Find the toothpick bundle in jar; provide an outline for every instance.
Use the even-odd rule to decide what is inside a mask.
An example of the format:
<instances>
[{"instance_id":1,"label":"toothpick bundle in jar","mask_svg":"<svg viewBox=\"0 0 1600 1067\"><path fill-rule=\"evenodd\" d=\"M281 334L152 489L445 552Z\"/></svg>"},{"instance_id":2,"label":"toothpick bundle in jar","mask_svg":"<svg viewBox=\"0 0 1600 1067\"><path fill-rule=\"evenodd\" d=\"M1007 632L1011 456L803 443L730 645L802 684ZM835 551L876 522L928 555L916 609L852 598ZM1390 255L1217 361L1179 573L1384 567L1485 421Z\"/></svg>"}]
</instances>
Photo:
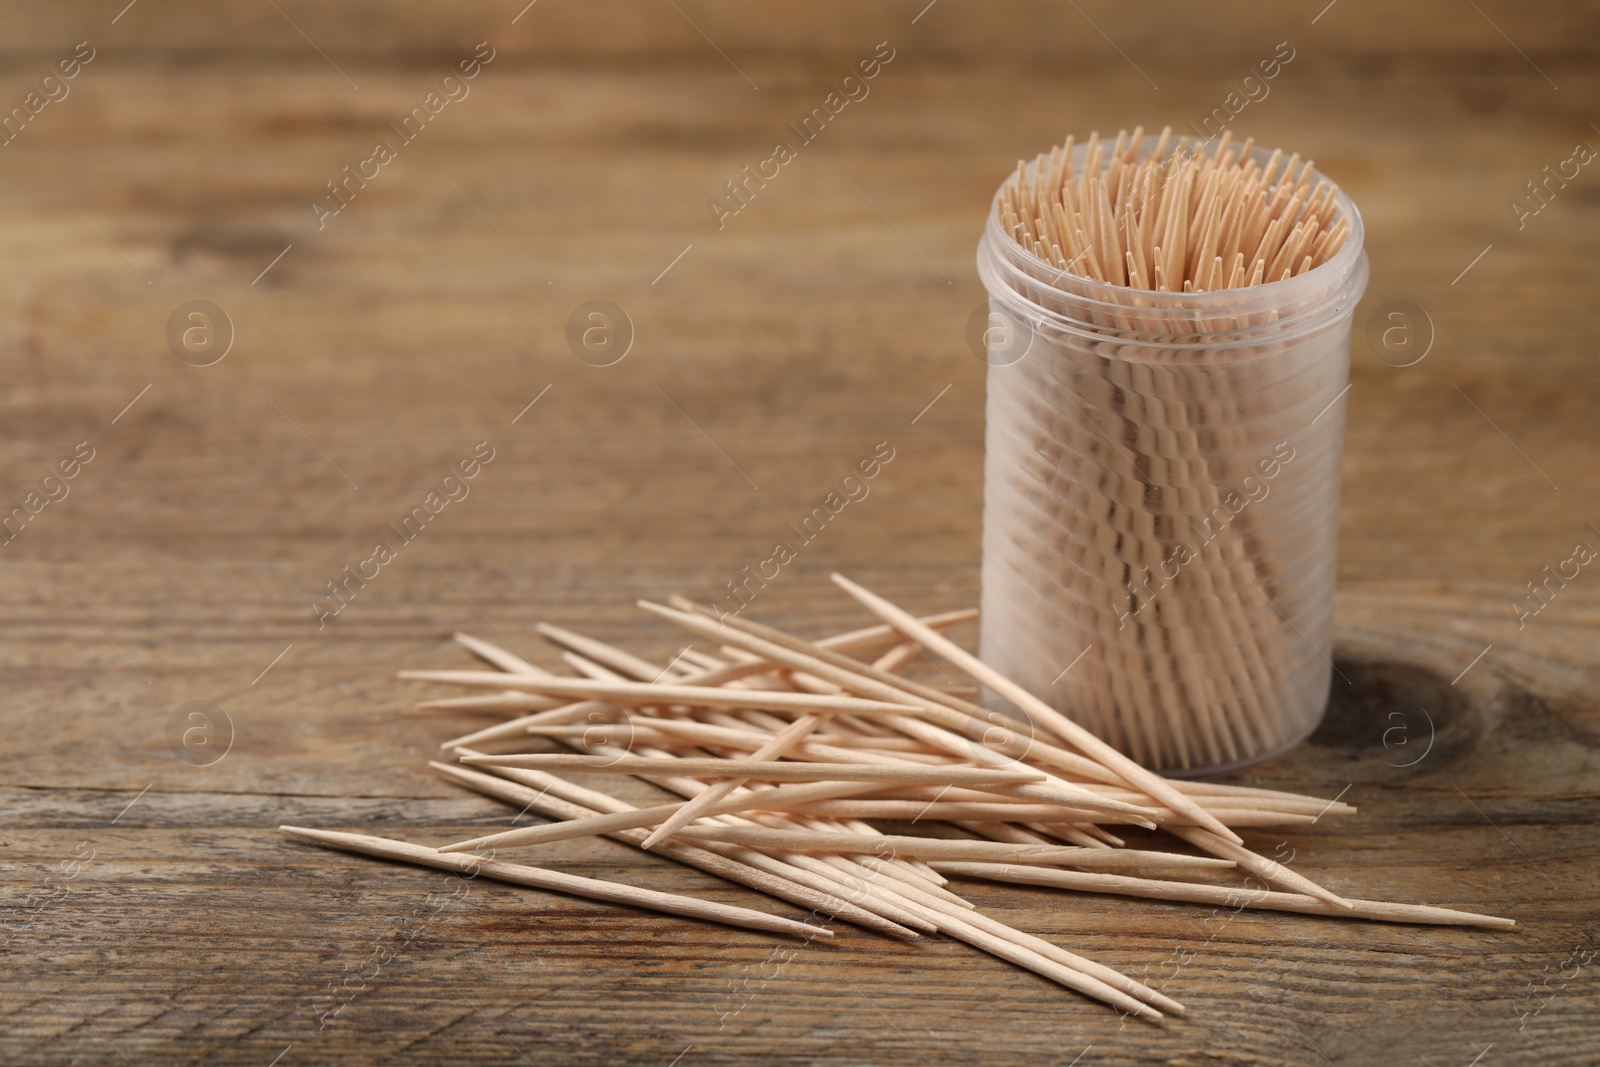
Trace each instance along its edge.
<instances>
[{"instance_id":1,"label":"toothpick bundle in jar","mask_svg":"<svg viewBox=\"0 0 1600 1067\"><path fill-rule=\"evenodd\" d=\"M1106 142L1067 143L1019 167L997 193L977 257L991 309L983 566L982 659L1133 758L1173 775L1207 773L1259 762L1295 744L1316 728L1329 694L1343 421L1351 316L1368 278L1360 216L1347 196L1306 162L1223 137L1200 145L1135 132Z\"/></svg>"}]
</instances>

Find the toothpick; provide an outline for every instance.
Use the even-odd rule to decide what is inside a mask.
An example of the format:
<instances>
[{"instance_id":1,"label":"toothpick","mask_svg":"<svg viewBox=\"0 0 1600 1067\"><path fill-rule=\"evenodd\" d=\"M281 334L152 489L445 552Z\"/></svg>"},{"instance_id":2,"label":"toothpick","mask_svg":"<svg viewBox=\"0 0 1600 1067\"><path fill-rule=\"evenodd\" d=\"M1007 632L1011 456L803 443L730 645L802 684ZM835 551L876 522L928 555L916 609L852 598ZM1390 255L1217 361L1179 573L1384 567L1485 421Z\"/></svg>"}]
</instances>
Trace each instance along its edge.
<instances>
[{"instance_id":1,"label":"toothpick","mask_svg":"<svg viewBox=\"0 0 1600 1067\"><path fill-rule=\"evenodd\" d=\"M448 751L453 748L476 745L486 742L526 736L530 729L553 724L565 724L585 721L591 713L604 716L614 713L613 706L604 702L585 701L560 705L553 709L515 718L444 742L440 747Z\"/></svg>"},{"instance_id":2,"label":"toothpick","mask_svg":"<svg viewBox=\"0 0 1600 1067\"><path fill-rule=\"evenodd\" d=\"M1338 907L1307 895L1246 888L1158 880L1118 875L1016 865L956 862L939 862L936 868L954 875L1151 899L1299 913L1313 915L1403 923L1474 926L1507 929L1517 926L1514 920L1443 908L1346 898L1349 908Z\"/></svg>"},{"instance_id":3,"label":"toothpick","mask_svg":"<svg viewBox=\"0 0 1600 1067\"><path fill-rule=\"evenodd\" d=\"M909 764L878 765L788 762L697 758L663 759L636 756L603 754L592 756L541 753L465 756L462 762L492 766L516 767L641 776L664 775L716 778L743 778L777 782L850 781L930 784L999 785L1043 781L1044 775L1026 768L996 769L954 765L928 766Z\"/></svg>"},{"instance_id":4,"label":"toothpick","mask_svg":"<svg viewBox=\"0 0 1600 1067\"><path fill-rule=\"evenodd\" d=\"M489 663L504 671L516 673L524 673L548 677L544 671L521 657L487 642L460 631L453 634L453 639Z\"/></svg>"},{"instance_id":5,"label":"toothpick","mask_svg":"<svg viewBox=\"0 0 1600 1067\"><path fill-rule=\"evenodd\" d=\"M862 715L914 715L920 712L919 706L843 697L711 686L539 677L522 674L445 670L408 670L399 672L401 679L441 682L469 686L525 690L548 695L604 700L621 705L636 706L680 704L707 707L749 707L805 713L852 713Z\"/></svg>"},{"instance_id":6,"label":"toothpick","mask_svg":"<svg viewBox=\"0 0 1600 1067\"><path fill-rule=\"evenodd\" d=\"M418 710L495 713L550 710L564 705L564 701L531 693L503 692L483 695L475 694L466 696L417 702L415 706Z\"/></svg>"},{"instance_id":7,"label":"toothpick","mask_svg":"<svg viewBox=\"0 0 1600 1067\"><path fill-rule=\"evenodd\" d=\"M809 939L833 937L831 930L744 908L518 864L485 858L441 853L432 848L387 838L283 825L279 829L294 836L338 849L447 870L474 877L480 874L491 879L730 925Z\"/></svg>"},{"instance_id":8,"label":"toothpick","mask_svg":"<svg viewBox=\"0 0 1600 1067\"><path fill-rule=\"evenodd\" d=\"M1121 818L1076 812L1068 818L1062 808L1046 805L1018 805L1001 803L945 802L924 803L920 800L832 800L807 803L800 810L806 813L826 816L873 819L909 819L943 821L968 820L1000 820L1008 822L1034 821L1044 823L1067 825L1103 820L1121 822ZM1231 828L1300 825L1313 825L1319 817L1312 813L1233 808L1207 807L1210 813ZM1173 817L1165 821L1176 822L1182 817Z\"/></svg>"},{"instance_id":9,"label":"toothpick","mask_svg":"<svg viewBox=\"0 0 1600 1067\"><path fill-rule=\"evenodd\" d=\"M731 826L701 825L682 828L680 838L695 841L721 841L761 848L793 851L905 855L931 862L943 859L980 860L1121 869L1148 868L1224 870L1235 865L1231 860L1174 853L1011 844L1004 842L888 835L872 836L852 833Z\"/></svg>"},{"instance_id":10,"label":"toothpick","mask_svg":"<svg viewBox=\"0 0 1600 1067\"><path fill-rule=\"evenodd\" d=\"M1274 861L1258 855L1232 841L1220 840L1209 828L1173 825L1166 828L1170 832L1196 846L1219 856L1234 860L1238 865L1272 883L1284 886L1333 906L1348 909L1354 907L1351 903L1307 878Z\"/></svg>"}]
</instances>

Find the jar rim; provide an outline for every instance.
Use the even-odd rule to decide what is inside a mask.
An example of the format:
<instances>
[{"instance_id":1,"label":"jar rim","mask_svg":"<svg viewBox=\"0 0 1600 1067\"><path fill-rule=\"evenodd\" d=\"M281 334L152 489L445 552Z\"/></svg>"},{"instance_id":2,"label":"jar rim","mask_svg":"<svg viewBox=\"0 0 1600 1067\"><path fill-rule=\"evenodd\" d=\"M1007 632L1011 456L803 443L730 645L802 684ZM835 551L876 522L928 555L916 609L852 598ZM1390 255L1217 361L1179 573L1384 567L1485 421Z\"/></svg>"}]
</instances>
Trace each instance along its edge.
<instances>
[{"instance_id":1,"label":"jar rim","mask_svg":"<svg viewBox=\"0 0 1600 1067\"><path fill-rule=\"evenodd\" d=\"M1298 276L1244 287L1203 292L1162 292L1109 283L1069 273L1020 245L1004 228L1000 212L1004 183L995 193L978 248L978 270L991 296L999 298L1025 317L1076 334L1157 344L1164 348L1213 348L1241 329L1248 332L1238 338L1241 343L1268 339L1281 341L1321 322L1329 311L1339 312L1347 301L1352 308L1364 290L1367 278L1363 223L1357 206L1335 182L1332 203L1350 229L1343 245L1331 259ZM1072 310L1071 314L1044 306L1006 281L994 260L1024 276L1043 293ZM1212 329L1196 328L1196 318L1245 319L1244 327ZM1150 327L1142 330L1122 328L1102 320L1135 314ZM1265 164L1273 149L1256 146L1250 157ZM1160 139L1151 134L1142 139L1141 147L1152 150ZM1080 163L1088 145L1077 145L1073 153L1074 163ZM1309 174L1313 185L1327 176L1313 168ZM1024 164L1024 177L1033 173L1041 161ZM1272 331L1273 322L1280 322L1284 330Z\"/></svg>"}]
</instances>

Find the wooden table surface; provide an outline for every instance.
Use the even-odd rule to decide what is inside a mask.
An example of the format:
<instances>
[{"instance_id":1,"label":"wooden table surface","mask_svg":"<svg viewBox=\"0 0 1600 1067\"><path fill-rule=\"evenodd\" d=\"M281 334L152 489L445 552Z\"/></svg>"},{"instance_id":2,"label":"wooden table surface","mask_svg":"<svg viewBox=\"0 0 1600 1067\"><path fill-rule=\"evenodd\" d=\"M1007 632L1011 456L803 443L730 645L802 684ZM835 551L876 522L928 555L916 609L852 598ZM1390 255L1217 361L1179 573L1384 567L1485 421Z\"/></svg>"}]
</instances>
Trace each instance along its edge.
<instances>
[{"instance_id":1,"label":"wooden table surface","mask_svg":"<svg viewBox=\"0 0 1600 1067\"><path fill-rule=\"evenodd\" d=\"M0 550L3 714L0 1060L6 1063L589 1063L1526 1064L1599 1062L1600 577L1587 567L1519 623L1530 583L1599 540L1599 170L1581 165L1518 216L1509 203L1600 138L1594 2L1524 10L1502 0L1205 5L824 3L758 9L728 2L208 5L111 1L4 13L0 108L25 107L0 153L2 506L38 510ZM1343 893L1492 911L1521 924L1507 932L1350 923L970 883L969 896L998 917L1155 983L1189 1004L1190 1017L1142 1025L956 942L896 945L850 929L787 957L776 938L318 851L278 835L279 822L365 829L437 843L506 824L508 812L426 773L436 742L484 721L418 714L396 668L467 664L448 636L462 628L557 663L532 627L549 619L661 656L678 646L631 601L676 591L712 600L880 441L895 450L881 477L759 595L751 614L817 635L863 621L825 579L837 568L922 611L969 605L977 596L984 366L966 346L966 322L983 298L972 256L990 194L1013 162L1075 132L1198 121L1286 40L1295 55L1232 128L1310 155L1364 210L1373 280L1355 319L1334 695L1324 728L1288 756L1237 779L1355 802L1358 816L1250 842ZM823 132L722 225L708 203L883 43L894 56ZM319 619L318 596L483 441L493 461L336 615ZM559 868L794 914L794 909L608 841L550 847ZM635 336L620 363L595 367L568 347L568 317L592 299L624 308ZM1390 300L1423 308L1433 343L1420 363L1367 343L1367 323ZM392 129L483 41L489 60L408 144ZM310 204L383 141L396 155L320 221ZM190 300L212 301L232 324L211 336L181 336ZM74 79L40 82L79 52Z\"/></svg>"}]
</instances>

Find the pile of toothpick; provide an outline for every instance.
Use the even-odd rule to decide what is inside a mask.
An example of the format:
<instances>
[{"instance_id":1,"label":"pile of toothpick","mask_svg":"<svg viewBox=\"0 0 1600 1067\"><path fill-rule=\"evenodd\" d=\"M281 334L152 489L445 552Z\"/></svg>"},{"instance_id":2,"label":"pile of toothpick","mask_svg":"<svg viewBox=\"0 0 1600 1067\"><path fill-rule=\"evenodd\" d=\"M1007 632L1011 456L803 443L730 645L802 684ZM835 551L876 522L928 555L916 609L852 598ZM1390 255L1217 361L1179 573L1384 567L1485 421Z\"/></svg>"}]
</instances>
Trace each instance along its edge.
<instances>
[{"instance_id":1,"label":"pile of toothpick","mask_svg":"<svg viewBox=\"0 0 1600 1067\"><path fill-rule=\"evenodd\" d=\"M828 927L749 909L567 874L506 859L554 841L604 834L830 918L905 941L943 933L1133 1015L1150 1018L1183 1011L1182 1004L1136 980L987 916L947 887L952 876L1090 892L1393 922L1509 927L1511 920L1438 908L1343 898L1245 847L1234 828L1305 825L1353 807L1286 792L1164 779L1144 769L946 639L941 630L976 617L971 610L918 618L838 575L835 581L883 621L872 627L813 642L674 598L672 607L643 602L644 609L712 643L716 656L689 648L665 666L556 626L539 626L577 674L559 678L502 649L462 634L456 639L497 670L406 671L401 677L473 687L484 694L426 702L429 708L505 712L509 721L448 741L433 769L462 786L556 821L434 847L358 834L284 826L288 833L324 846L820 942L832 936ZM937 657L1033 718L1029 728L974 702L975 691L925 685L898 672L922 657ZM640 808L572 777L634 775L686 800ZM1163 830L1189 851L1132 849L1109 828L1121 825ZM926 836L884 833L868 820L895 820L934 830Z\"/></svg>"},{"instance_id":2,"label":"pile of toothpick","mask_svg":"<svg viewBox=\"0 0 1600 1067\"><path fill-rule=\"evenodd\" d=\"M1096 134L1089 139L1081 166L1074 167L1073 138L1035 160L1031 172L1023 160L1002 188L999 209L1007 232L1025 248L1062 269L1095 280L1139 290L1203 292L1257 285L1301 275L1332 258L1350 234L1349 221L1334 218L1335 185L1325 179L1311 185L1312 162L1274 152L1264 166L1252 159L1253 139L1231 148L1231 131L1224 131L1212 152L1181 137L1174 147L1167 127L1148 156L1141 154L1143 128L1120 132L1109 150Z\"/></svg>"}]
</instances>

